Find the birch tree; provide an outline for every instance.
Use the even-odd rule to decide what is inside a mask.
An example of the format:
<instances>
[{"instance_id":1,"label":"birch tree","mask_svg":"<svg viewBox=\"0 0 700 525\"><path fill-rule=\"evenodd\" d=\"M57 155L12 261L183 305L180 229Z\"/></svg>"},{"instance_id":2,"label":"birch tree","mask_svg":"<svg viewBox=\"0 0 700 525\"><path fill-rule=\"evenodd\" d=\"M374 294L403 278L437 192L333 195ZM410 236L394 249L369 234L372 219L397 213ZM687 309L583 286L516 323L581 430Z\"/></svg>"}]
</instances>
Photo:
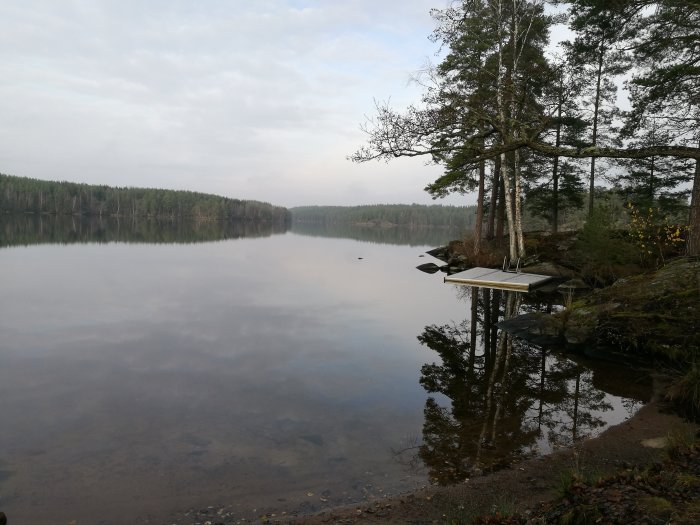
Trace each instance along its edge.
<instances>
[{"instance_id":1,"label":"birch tree","mask_svg":"<svg viewBox=\"0 0 700 525\"><path fill-rule=\"evenodd\" d=\"M369 143L350 157L355 161L406 156L430 155L433 161L446 166L444 174L425 189L434 195L441 196L454 191L465 191L479 184L485 175L480 163L498 158L505 191L504 201L509 235L509 254L512 261L526 254L522 230L522 184L520 178L521 166L518 141L533 134L533 127L540 127L543 119L538 98L550 73L543 51L550 19L544 15L543 2L526 0L465 0L445 10L433 10L433 17L439 23L433 37L449 50L444 60L434 71L421 104L410 106L403 112L395 111L386 103L377 105L377 116L365 126ZM483 205L484 191L479 195Z\"/></svg>"}]
</instances>

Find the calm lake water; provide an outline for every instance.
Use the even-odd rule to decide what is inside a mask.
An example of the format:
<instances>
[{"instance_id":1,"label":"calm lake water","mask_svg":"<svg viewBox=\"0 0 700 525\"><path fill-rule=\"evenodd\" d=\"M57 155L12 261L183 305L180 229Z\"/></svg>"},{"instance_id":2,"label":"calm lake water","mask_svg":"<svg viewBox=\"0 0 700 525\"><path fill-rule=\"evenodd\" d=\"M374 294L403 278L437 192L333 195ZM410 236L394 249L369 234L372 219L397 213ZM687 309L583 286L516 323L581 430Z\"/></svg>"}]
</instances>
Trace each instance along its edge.
<instances>
[{"instance_id":1,"label":"calm lake water","mask_svg":"<svg viewBox=\"0 0 700 525\"><path fill-rule=\"evenodd\" d=\"M614 366L575 362L503 336L492 324L507 314L548 308L528 297L443 284L441 274L423 274L414 267L429 260L425 232L414 242L404 233L393 239L344 232L334 239L331 232L273 232L260 227L219 228L205 225L82 223L22 218L18 225L0 217L0 274L2 278L0 313L0 504L11 525L193 523L191 509L222 508L226 515L250 519L267 512L308 511L395 494L431 483L448 484L588 436L631 416L648 394L646 378L619 375Z\"/></svg>"}]
</instances>

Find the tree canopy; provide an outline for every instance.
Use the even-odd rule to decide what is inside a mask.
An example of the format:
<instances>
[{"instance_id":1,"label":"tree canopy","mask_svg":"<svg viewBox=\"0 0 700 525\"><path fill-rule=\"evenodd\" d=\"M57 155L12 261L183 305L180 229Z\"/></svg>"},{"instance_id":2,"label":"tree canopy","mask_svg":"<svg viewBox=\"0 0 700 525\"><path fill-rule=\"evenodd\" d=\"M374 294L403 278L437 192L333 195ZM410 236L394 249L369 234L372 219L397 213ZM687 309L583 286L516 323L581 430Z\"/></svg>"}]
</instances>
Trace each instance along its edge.
<instances>
[{"instance_id":1,"label":"tree canopy","mask_svg":"<svg viewBox=\"0 0 700 525\"><path fill-rule=\"evenodd\" d=\"M695 176L689 218L691 228L689 252L700 251L699 172L700 150L700 8L697 1L667 0L583 0L548 2L566 8L565 15L557 15L540 0L462 0L431 12L437 26L432 37L445 51L443 60L423 76L424 91L421 100L404 109L395 109L387 102L376 103L376 115L364 124L368 142L349 157L357 162L398 157L426 156L444 167L443 175L425 187L434 197L479 189L478 206L487 206L484 184L491 184L490 211L502 206L507 220L511 259L526 255L522 235L522 206L531 190L544 191L553 211L547 214L556 223L561 196L576 204L581 199L559 194L559 177L566 175L565 183L570 191L580 191L581 159L589 159L589 213L595 196L596 159L607 158L613 185L617 174L644 171L643 175L627 179L626 190L649 182L650 158L656 164L676 167L655 171L653 177L665 178L655 188L668 188ZM575 36L557 60L547 50L552 26L565 21ZM630 109L625 111L615 91L628 74L626 85ZM486 181L486 162L493 175ZM658 200L664 194L655 192L651 198Z\"/></svg>"},{"instance_id":2,"label":"tree canopy","mask_svg":"<svg viewBox=\"0 0 700 525\"><path fill-rule=\"evenodd\" d=\"M123 188L41 180L0 174L0 212L43 213L62 215L103 216L138 216L164 218L192 218L202 220L289 222L291 217L285 208L257 201L235 199L214 195L195 192L142 188Z\"/></svg>"}]
</instances>

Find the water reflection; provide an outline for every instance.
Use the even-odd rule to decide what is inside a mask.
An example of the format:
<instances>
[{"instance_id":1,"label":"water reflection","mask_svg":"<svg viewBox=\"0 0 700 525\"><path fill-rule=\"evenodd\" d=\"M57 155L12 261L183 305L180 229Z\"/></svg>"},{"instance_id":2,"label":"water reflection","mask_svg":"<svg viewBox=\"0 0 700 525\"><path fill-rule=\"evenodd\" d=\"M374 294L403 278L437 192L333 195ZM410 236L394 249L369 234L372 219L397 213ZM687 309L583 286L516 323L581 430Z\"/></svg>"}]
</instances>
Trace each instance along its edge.
<instances>
[{"instance_id":1,"label":"water reflection","mask_svg":"<svg viewBox=\"0 0 700 525\"><path fill-rule=\"evenodd\" d=\"M445 245L448 241L463 237L463 231L457 228L419 227L412 228L399 226L393 227L375 227L359 226L351 224L325 224L293 222L291 228L292 232L302 235L318 237L342 238L375 243L417 246L429 246L433 247Z\"/></svg>"},{"instance_id":2,"label":"water reflection","mask_svg":"<svg viewBox=\"0 0 700 525\"><path fill-rule=\"evenodd\" d=\"M495 326L506 314L541 307L527 302L530 298L491 291L456 298L453 287L414 269L425 249L289 234L268 238L191 245L184 235L177 245L122 244L48 245L0 251L4 279L0 317L0 412L7 423L0 434L0 505L14 524L97 523L112 515L121 523L172 523L188 509L233 502L237 516L254 520L262 507L274 511L304 508L308 511L407 491L426 484L425 468L408 472L391 453L409 444L416 460L446 483L509 461L520 454L556 446L554 438L575 439L570 416L576 421L575 437L596 429L580 415L587 412L610 423L620 421L620 400L606 395L603 400L618 409L597 413L582 394L575 398L576 378L569 362L504 338ZM579 392L604 390L629 399L614 374L580 363ZM68 231L56 239L89 238L69 217ZM443 361L423 368L421 385L417 379L431 347ZM167 229L143 240L170 239ZM118 230L105 232L105 238L120 239ZM465 320L444 327L445 319Z\"/></svg>"},{"instance_id":3,"label":"water reflection","mask_svg":"<svg viewBox=\"0 0 700 525\"><path fill-rule=\"evenodd\" d=\"M596 385L594 370L583 364L516 339L495 327L499 320L512 318L523 310L548 309L551 305L523 304L524 296L520 293L488 289L472 289L470 295L470 316L459 324L428 325L418 337L420 343L438 354L441 362L423 365L419 382L431 396L426 400L424 412L423 441L417 452L428 469L433 482L445 485L460 482L476 474L506 466L519 459L571 444L596 434L607 424L615 399ZM634 387L623 394L628 400L625 407L631 414L648 396L648 391Z\"/></svg>"},{"instance_id":4,"label":"water reflection","mask_svg":"<svg viewBox=\"0 0 700 525\"><path fill-rule=\"evenodd\" d=\"M171 220L146 218L90 217L58 215L26 214L8 214L0 216L0 247L33 245L38 244L106 243L113 242L136 243L194 243L253 237L264 237L287 232L288 226L284 224L275 224L260 222L227 222L223 221Z\"/></svg>"}]
</instances>

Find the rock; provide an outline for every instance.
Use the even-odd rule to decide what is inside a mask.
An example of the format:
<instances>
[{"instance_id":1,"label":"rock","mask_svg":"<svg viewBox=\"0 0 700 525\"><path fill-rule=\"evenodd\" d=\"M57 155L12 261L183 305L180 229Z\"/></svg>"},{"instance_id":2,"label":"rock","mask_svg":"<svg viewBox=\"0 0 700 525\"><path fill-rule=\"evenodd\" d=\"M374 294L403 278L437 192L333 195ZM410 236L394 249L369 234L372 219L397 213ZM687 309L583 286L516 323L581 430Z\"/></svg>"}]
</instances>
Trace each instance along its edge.
<instances>
[{"instance_id":1,"label":"rock","mask_svg":"<svg viewBox=\"0 0 700 525\"><path fill-rule=\"evenodd\" d=\"M527 265L525 270L529 273L552 276L555 277L561 277L571 279L577 277L578 275L575 271L552 262L542 262L534 264Z\"/></svg>"},{"instance_id":2,"label":"rock","mask_svg":"<svg viewBox=\"0 0 700 525\"><path fill-rule=\"evenodd\" d=\"M558 288L561 291L567 292L572 291L589 289L590 288L582 279L578 278L573 278L559 285Z\"/></svg>"},{"instance_id":3,"label":"rock","mask_svg":"<svg viewBox=\"0 0 700 525\"><path fill-rule=\"evenodd\" d=\"M554 316L540 312L535 312L524 314L501 322L497 324L499 328L514 336L541 346L549 346L556 345L562 342L562 336L564 328L562 319L558 316Z\"/></svg>"},{"instance_id":4,"label":"rock","mask_svg":"<svg viewBox=\"0 0 700 525\"><path fill-rule=\"evenodd\" d=\"M431 273L429 274L435 273L440 270L440 267L438 266L434 263L426 263L420 265L416 267L417 269L426 273Z\"/></svg>"},{"instance_id":5,"label":"rock","mask_svg":"<svg viewBox=\"0 0 700 525\"><path fill-rule=\"evenodd\" d=\"M568 344L578 346L584 345L590 343L594 340L595 330L598 323L598 313L595 308L585 307L581 307L570 311L565 323L563 336Z\"/></svg>"},{"instance_id":6,"label":"rock","mask_svg":"<svg viewBox=\"0 0 700 525\"><path fill-rule=\"evenodd\" d=\"M436 258L446 262L449 256L449 251L447 247L440 247L429 250L426 253Z\"/></svg>"},{"instance_id":7,"label":"rock","mask_svg":"<svg viewBox=\"0 0 700 525\"><path fill-rule=\"evenodd\" d=\"M577 240L577 237L572 237L561 241L557 243L557 249L560 251L567 251L573 247Z\"/></svg>"}]
</instances>

